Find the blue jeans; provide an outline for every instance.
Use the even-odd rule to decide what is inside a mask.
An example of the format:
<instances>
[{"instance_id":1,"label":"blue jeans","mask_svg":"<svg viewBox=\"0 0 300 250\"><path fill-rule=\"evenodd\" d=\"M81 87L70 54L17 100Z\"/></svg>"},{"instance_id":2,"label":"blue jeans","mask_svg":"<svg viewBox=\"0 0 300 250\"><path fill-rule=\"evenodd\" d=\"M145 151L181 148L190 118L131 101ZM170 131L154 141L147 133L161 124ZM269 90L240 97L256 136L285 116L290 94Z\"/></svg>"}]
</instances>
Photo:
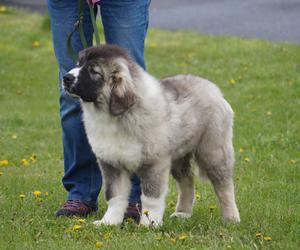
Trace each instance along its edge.
<instances>
[{"instance_id":1,"label":"blue jeans","mask_svg":"<svg viewBox=\"0 0 300 250\"><path fill-rule=\"evenodd\" d=\"M82 115L79 101L67 95L60 86L60 109L64 155L64 169L65 173L62 181L65 188L69 193L68 200L80 200L93 207L97 207L97 200L102 184L102 179L100 171L94 155L87 140L82 121ZM106 42L108 43L115 44L125 48L135 61L140 65L145 68L144 59L144 42L148 26L148 13L150 0L103 0L99 3ZM59 65L59 81L62 82L62 76L76 65L68 54L66 42L68 35L73 29L78 16L78 0L47 0L49 13L51 21L51 27L55 54ZM84 11L84 32L89 46L92 46L92 40L93 30L88 7L85 0ZM129 198L129 202L140 202L140 196L141 192L138 178L134 175L132 178L132 189ZM83 49L78 32L72 36L72 45L75 51L78 52Z\"/></svg>"}]
</instances>

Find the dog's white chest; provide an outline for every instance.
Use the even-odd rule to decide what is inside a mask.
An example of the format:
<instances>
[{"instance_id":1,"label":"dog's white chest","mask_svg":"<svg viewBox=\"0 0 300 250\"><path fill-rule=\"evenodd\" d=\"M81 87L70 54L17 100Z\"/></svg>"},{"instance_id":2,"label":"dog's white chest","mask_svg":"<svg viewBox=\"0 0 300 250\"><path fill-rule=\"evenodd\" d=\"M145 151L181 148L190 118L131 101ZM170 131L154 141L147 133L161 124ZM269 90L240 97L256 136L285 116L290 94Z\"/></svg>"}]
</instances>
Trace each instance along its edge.
<instances>
[{"instance_id":1,"label":"dog's white chest","mask_svg":"<svg viewBox=\"0 0 300 250\"><path fill-rule=\"evenodd\" d=\"M85 127L88 139L94 152L97 157L111 164L116 167L120 166L125 168L131 171L135 171L139 166L141 162L142 158L142 146L135 137L126 132L122 127L117 120L111 117L106 114L92 114L88 112L84 112L84 119Z\"/></svg>"}]
</instances>

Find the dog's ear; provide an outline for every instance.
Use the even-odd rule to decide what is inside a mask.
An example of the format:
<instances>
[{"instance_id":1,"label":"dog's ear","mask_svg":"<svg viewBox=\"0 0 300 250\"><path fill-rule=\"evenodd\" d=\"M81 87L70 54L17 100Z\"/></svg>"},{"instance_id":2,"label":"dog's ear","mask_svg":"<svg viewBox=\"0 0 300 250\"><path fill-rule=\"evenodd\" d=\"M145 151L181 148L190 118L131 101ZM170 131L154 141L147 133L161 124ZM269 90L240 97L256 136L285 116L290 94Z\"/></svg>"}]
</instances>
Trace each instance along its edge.
<instances>
[{"instance_id":1,"label":"dog's ear","mask_svg":"<svg viewBox=\"0 0 300 250\"><path fill-rule=\"evenodd\" d=\"M112 82L113 86L112 87L109 105L109 110L112 115L117 116L122 114L125 112L136 103L136 96L133 90L132 82L125 76L121 74L115 74L112 78Z\"/></svg>"}]
</instances>

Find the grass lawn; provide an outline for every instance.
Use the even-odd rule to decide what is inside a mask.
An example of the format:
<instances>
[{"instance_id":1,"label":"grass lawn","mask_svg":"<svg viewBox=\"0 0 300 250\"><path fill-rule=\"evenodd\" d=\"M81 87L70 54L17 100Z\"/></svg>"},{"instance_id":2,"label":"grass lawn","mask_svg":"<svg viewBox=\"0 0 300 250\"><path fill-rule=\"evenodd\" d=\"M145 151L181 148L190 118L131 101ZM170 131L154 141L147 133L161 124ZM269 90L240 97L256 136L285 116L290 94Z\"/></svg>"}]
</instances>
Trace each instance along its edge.
<instances>
[{"instance_id":1,"label":"grass lawn","mask_svg":"<svg viewBox=\"0 0 300 250\"><path fill-rule=\"evenodd\" d=\"M241 225L222 224L216 199L210 184L201 181L197 181L197 197L192 218L186 221L172 220L168 217L173 212L176 195L175 182L171 181L163 227L156 229L148 229L127 223L121 227L107 227L95 228L91 222L101 217L106 207L101 193L98 212L82 221L77 218L66 218L56 219L53 214L66 197L61 181L63 166L58 100L59 94L58 71L52 47L50 32L46 26L45 17L9 9L4 13L0 13L0 158L0 240L0 249L92 249L99 247L106 249L285 249L300 249L300 65L300 46L262 41L236 38L207 36L186 32L169 32L150 29L146 44L146 58L149 72L157 77L161 77L179 73L191 73L203 76L218 84L235 111L234 143L236 154L236 169L235 173L237 200L241 215Z\"/></svg>"}]
</instances>

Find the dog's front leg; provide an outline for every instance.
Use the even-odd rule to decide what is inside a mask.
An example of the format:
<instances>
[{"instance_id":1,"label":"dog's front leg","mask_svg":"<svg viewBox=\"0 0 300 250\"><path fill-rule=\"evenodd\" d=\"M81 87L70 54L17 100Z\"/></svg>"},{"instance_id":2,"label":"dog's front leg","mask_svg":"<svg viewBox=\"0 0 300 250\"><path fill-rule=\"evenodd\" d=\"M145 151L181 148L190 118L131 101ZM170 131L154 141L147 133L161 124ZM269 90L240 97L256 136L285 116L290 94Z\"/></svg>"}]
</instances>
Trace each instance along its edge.
<instances>
[{"instance_id":1,"label":"dog's front leg","mask_svg":"<svg viewBox=\"0 0 300 250\"><path fill-rule=\"evenodd\" d=\"M121 169L115 168L109 164L101 161L101 169L105 187L105 197L108 203L108 208L104 215L102 219L94 222L94 224L98 226L102 224L109 225L117 225L122 223L126 209L128 205L128 197L131 185L129 175L126 171Z\"/></svg>"},{"instance_id":2,"label":"dog's front leg","mask_svg":"<svg viewBox=\"0 0 300 250\"><path fill-rule=\"evenodd\" d=\"M138 176L140 177L142 193L141 199L142 205L142 213L141 217L140 224L148 226L155 226L162 225L163 220L163 216L165 208L165 198L167 193L168 187L168 181L170 169L170 158L166 158L155 162L151 164L146 164L141 167L138 172Z\"/></svg>"}]
</instances>

